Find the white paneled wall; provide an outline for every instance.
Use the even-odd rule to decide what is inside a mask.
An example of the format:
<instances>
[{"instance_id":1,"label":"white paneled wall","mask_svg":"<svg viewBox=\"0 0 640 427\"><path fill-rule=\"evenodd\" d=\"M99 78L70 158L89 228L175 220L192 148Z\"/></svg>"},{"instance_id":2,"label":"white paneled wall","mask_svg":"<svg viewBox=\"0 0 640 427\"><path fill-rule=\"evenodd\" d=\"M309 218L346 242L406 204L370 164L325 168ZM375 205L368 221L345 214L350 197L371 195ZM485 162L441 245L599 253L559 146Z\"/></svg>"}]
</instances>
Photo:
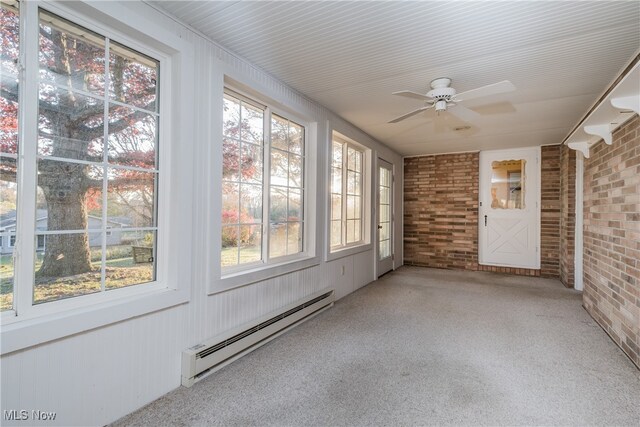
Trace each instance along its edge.
<instances>
[{"instance_id":1,"label":"white paneled wall","mask_svg":"<svg viewBox=\"0 0 640 427\"><path fill-rule=\"evenodd\" d=\"M185 220L191 219L194 229L191 294L190 302L182 305L5 355L1 359L2 391L1 401L2 409L56 411L57 416L54 422L48 421L45 425L101 425L115 420L180 386L180 359L182 350L203 340L254 319L329 286L336 288L337 296L342 297L374 280L375 251L371 250L292 273L217 294L209 295L210 265L209 254L220 246L202 232L208 223L218 225L219 218L212 218L207 209L207 198L198 196L212 189L219 189L220 185L196 181L192 204L184 210ZM193 69L197 97L193 100L196 114L193 169L183 172L201 176L209 165L212 151L220 141L210 130L210 104L221 100L211 99L213 64L217 59L251 77L258 85L269 88L293 109L299 106L312 111L318 124L319 152L325 153L328 139L326 123L342 129L348 128L352 137L371 148L374 154L394 163L397 175L395 186L396 217L395 240L396 267L402 263L402 158L322 107L314 104L272 77L163 15L147 5L139 2L122 2L123 14L129 10L139 13L193 44L195 49ZM318 212L326 211L326 188L323 182L327 159L318 159ZM317 238L325 245L324 213L318 216ZM221 197L218 191L210 197Z\"/></svg>"}]
</instances>

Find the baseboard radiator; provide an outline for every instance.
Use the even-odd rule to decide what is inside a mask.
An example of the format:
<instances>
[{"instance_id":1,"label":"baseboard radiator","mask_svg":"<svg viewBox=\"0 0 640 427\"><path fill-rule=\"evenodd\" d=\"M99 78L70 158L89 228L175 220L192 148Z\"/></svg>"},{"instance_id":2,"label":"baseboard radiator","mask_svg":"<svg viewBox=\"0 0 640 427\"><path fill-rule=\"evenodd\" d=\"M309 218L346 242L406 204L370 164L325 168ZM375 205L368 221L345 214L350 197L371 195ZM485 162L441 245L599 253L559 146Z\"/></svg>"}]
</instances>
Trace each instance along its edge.
<instances>
[{"instance_id":1,"label":"baseboard radiator","mask_svg":"<svg viewBox=\"0 0 640 427\"><path fill-rule=\"evenodd\" d=\"M195 382L216 371L280 335L295 326L331 307L334 302L334 290L329 290L312 295L304 300L289 305L277 312L268 314L253 322L213 338L183 351L182 356L182 386L191 387Z\"/></svg>"}]
</instances>

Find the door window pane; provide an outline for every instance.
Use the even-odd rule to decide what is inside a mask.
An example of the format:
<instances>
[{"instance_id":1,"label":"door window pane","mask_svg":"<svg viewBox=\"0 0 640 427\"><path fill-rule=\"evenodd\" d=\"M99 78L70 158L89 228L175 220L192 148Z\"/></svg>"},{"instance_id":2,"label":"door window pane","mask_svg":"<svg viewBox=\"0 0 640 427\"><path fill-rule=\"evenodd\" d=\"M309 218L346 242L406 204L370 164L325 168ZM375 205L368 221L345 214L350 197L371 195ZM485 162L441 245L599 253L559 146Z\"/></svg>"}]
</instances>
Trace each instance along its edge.
<instances>
[{"instance_id":1,"label":"door window pane","mask_svg":"<svg viewBox=\"0 0 640 427\"><path fill-rule=\"evenodd\" d=\"M379 183L378 196L379 200L378 211L378 256L380 260L387 258L391 255L391 200L392 174L390 170L385 167L379 167Z\"/></svg>"},{"instance_id":2,"label":"door window pane","mask_svg":"<svg viewBox=\"0 0 640 427\"><path fill-rule=\"evenodd\" d=\"M491 208L496 209L525 209L525 168L526 160L520 160L510 160L496 161L492 162L491 193Z\"/></svg>"}]
</instances>

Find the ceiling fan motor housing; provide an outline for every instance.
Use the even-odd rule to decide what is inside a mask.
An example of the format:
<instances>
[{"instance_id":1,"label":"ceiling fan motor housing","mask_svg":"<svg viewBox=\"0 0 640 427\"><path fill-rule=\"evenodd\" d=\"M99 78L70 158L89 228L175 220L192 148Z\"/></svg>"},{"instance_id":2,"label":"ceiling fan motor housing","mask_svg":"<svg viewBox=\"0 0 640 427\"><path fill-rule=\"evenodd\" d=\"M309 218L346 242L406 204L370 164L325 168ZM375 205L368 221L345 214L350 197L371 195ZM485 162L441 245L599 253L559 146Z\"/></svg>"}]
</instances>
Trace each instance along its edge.
<instances>
[{"instance_id":1,"label":"ceiling fan motor housing","mask_svg":"<svg viewBox=\"0 0 640 427\"><path fill-rule=\"evenodd\" d=\"M431 85L432 89L425 95L432 98L434 102L436 112L445 111L447 107L447 103L451 102L453 98L456 94L456 90L450 86L452 80L448 78L439 78L431 81Z\"/></svg>"}]
</instances>

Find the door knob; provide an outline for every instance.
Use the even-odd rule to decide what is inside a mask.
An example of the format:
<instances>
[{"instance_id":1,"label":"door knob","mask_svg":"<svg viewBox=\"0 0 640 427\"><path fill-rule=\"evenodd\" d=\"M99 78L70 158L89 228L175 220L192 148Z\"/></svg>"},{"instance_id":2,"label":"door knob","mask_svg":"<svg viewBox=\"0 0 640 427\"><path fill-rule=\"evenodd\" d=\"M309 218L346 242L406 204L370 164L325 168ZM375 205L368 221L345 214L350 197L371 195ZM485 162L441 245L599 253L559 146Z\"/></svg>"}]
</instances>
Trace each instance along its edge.
<instances>
[{"instance_id":1,"label":"door knob","mask_svg":"<svg viewBox=\"0 0 640 427\"><path fill-rule=\"evenodd\" d=\"M382 225L378 225L378 229L382 229L383 228Z\"/></svg>"},{"instance_id":2,"label":"door knob","mask_svg":"<svg viewBox=\"0 0 640 427\"><path fill-rule=\"evenodd\" d=\"M484 225L487 226L487 215L484 215Z\"/></svg>"}]
</instances>

